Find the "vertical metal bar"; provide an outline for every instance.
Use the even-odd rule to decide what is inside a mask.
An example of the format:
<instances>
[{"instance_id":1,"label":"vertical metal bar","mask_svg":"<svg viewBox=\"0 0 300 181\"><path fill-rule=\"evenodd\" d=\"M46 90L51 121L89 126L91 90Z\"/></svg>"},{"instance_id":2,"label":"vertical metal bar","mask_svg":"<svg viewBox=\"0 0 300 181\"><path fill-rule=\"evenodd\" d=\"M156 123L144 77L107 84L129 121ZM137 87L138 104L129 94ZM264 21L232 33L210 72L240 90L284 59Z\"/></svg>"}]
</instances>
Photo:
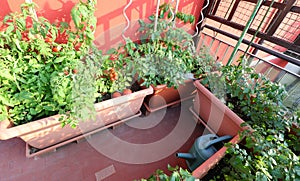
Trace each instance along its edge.
<instances>
[{"instance_id":1,"label":"vertical metal bar","mask_svg":"<svg viewBox=\"0 0 300 181\"><path fill-rule=\"evenodd\" d=\"M259 59L256 64L256 65L253 66L253 68L255 68L256 70L256 68L262 60L260 59Z\"/></svg>"},{"instance_id":2,"label":"vertical metal bar","mask_svg":"<svg viewBox=\"0 0 300 181\"><path fill-rule=\"evenodd\" d=\"M221 61L222 63L225 58L228 52L230 46L228 44L227 47Z\"/></svg>"},{"instance_id":3,"label":"vertical metal bar","mask_svg":"<svg viewBox=\"0 0 300 181\"><path fill-rule=\"evenodd\" d=\"M279 13L278 13L276 17L273 18L272 22L271 22L269 27L267 28L266 33L269 35L273 35L276 31L286 16L290 11L293 5L297 0L287 0L289 1L285 1L287 2L283 4L285 6L283 10Z\"/></svg>"},{"instance_id":4,"label":"vertical metal bar","mask_svg":"<svg viewBox=\"0 0 300 181\"><path fill-rule=\"evenodd\" d=\"M219 52L221 42L222 41L218 40L218 45L216 49L215 54L217 54L218 50Z\"/></svg>"},{"instance_id":5,"label":"vertical metal bar","mask_svg":"<svg viewBox=\"0 0 300 181\"><path fill-rule=\"evenodd\" d=\"M252 37L251 41L250 39L250 45L249 43L245 51L247 53L250 48L251 44L255 41L254 40L256 37L260 29L264 22L266 17L267 17L267 15L271 9L272 5L274 4L275 0L272 0L272 1L266 12L261 21L258 27L257 26L257 30ZM243 62L245 61L243 60L242 60Z\"/></svg>"},{"instance_id":6,"label":"vertical metal bar","mask_svg":"<svg viewBox=\"0 0 300 181\"><path fill-rule=\"evenodd\" d=\"M241 0L236 0L233 7L232 8L230 13L227 19L229 21L231 21L234 15L234 13L235 13L238 6ZM224 19L226 18L225 16ZM229 6L228 8L230 8Z\"/></svg>"},{"instance_id":7,"label":"vertical metal bar","mask_svg":"<svg viewBox=\"0 0 300 181\"><path fill-rule=\"evenodd\" d=\"M202 45L199 47L202 47L204 45L207 35L204 34L203 40L202 41Z\"/></svg>"},{"instance_id":8,"label":"vertical metal bar","mask_svg":"<svg viewBox=\"0 0 300 181\"><path fill-rule=\"evenodd\" d=\"M211 37L212 39L210 43L209 48L211 48L215 40L215 38Z\"/></svg>"},{"instance_id":9,"label":"vertical metal bar","mask_svg":"<svg viewBox=\"0 0 300 181\"><path fill-rule=\"evenodd\" d=\"M276 78L275 82L281 83L280 82L287 73L285 70L281 70L284 72L281 76L280 78Z\"/></svg>"},{"instance_id":10,"label":"vertical metal bar","mask_svg":"<svg viewBox=\"0 0 300 181\"><path fill-rule=\"evenodd\" d=\"M220 4L221 0L217 0L217 1L211 14L214 15L215 15ZM211 4L213 4L212 2Z\"/></svg>"},{"instance_id":11,"label":"vertical metal bar","mask_svg":"<svg viewBox=\"0 0 300 181\"><path fill-rule=\"evenodd\" d=\"M268 73L263 74L267 77L268 77L270 73L273 69L273 68L272 64L270 68L267 72Z\"/></svg>"}]
</instances>

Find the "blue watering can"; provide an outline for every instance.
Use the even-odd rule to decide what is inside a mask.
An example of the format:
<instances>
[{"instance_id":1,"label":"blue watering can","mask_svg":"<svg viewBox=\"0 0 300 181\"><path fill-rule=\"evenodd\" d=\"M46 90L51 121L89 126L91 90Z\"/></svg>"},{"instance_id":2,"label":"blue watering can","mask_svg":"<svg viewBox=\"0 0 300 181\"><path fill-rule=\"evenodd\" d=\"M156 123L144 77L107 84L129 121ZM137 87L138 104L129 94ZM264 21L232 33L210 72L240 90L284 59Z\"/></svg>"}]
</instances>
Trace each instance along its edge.
<instances>
[{"instance_id":1,"label":"blue watering can","mask_svg":"<svg viewBox=\"0 0 300 181\"><path fill-rule=\"evenodd\" d=\"M189 151L189 153L176 153L176 157L186 159L186 162L190 170L193 171L200 165L218 151L215 145L224 141L228 141L233 137L229 135L228 135L220 137L214 134L209 134L201 136L200 137L196 139L192 147Z\"/></svg>"}]
</instances>

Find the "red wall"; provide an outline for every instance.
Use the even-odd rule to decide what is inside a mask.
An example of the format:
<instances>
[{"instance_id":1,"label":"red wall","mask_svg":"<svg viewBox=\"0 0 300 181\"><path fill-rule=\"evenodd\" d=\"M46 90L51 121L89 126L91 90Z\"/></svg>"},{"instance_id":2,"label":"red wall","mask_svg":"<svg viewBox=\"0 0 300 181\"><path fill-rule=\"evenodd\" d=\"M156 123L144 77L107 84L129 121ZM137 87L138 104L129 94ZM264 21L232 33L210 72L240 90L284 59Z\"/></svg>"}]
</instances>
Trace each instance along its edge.
<instances>
[{"instance_id":1,"label":"red wall","mask_svg":"<svg viewBox=\"0 0 300 181\"><path fill-rule=\"evenodd\" d=\"M130 0L97 0L97 10L95 14L97 18L96 43L103 49L107 49L117 44L122 41L121 35L123 30L126 25L126 21L122 13L123 9ZM38 6L37 11L38 15L42 15L48 19L52 22L57 21L63 21L70 22L71 20L70 14L71 8L80 0L33 0ZM137 19L144 19L150 15L155 12L156 4L156 0L134 0L130 7L126 11L127 15L131 21L131 26L125 33L126 37L127 36L133 37L137 23ZM181 0L179 8L179 11L194 14L197 19L203 3L203 0L195 1L197 0ZM26 0L0 0L0 5L1 9L0 14L0 20L2 20L4 16L10 12L20 11L19 5ZM166 0L161 0L163 4L163 2L169 2Z\"/></svg>"}]
</instances>

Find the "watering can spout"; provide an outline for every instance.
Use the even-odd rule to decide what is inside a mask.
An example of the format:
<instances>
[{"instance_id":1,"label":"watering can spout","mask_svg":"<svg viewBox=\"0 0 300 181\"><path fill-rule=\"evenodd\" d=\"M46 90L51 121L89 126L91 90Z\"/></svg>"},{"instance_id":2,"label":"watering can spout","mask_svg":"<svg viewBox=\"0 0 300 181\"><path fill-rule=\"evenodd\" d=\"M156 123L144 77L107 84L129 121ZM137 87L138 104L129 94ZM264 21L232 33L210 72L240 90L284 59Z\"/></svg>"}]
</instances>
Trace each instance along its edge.
<instances>
[{"instance_id":1,"label":"watering can spout","mask_svg":"<svg viewBox=\"0 0 300 181\"><path fill-rule=\"evenodd\" d=\"M189 153L176 153L176 157L181 158L188 160L193 160L197 158L193 155L194 154Z\"/></svg>"}]
</instances>

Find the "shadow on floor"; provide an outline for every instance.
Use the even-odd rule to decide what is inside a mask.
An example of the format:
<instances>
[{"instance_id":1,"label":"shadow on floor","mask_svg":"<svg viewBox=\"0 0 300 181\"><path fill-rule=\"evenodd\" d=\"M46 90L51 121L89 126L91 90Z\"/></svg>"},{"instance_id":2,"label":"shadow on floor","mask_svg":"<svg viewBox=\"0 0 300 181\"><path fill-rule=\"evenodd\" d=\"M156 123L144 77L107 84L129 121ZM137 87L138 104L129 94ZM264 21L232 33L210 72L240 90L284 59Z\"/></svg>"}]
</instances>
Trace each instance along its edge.
<instances>
[{"instance_id":1,"label":"shadow on floor","mask_svg":"<svg viewBox=\"0 0 300 181\"><path fill-rule=\"evenodd\" d=\"M4 141L0 141L0 181L7 181L5 180L13 181L24 180L28 181L53 180L70 180L75 181L79 180L88 181L102 180L107 181L131 181L135 179L146 178L150 176L156 169L161 169L166 171L168 163L172 166L178 165L186 168L185 161L175 157L175 152L187 152L196 138L203 134L203 126L196 125L191 113L187 110L193 103L190 101L177 106L152 113L148 116L135 118L113 129L108 129L93 135L78 143L72 143L58 149L55 152L47 153L33 159L26 158L25 153L25 143L18 138L16 138Z\"/></svg>"}]
</instances>

